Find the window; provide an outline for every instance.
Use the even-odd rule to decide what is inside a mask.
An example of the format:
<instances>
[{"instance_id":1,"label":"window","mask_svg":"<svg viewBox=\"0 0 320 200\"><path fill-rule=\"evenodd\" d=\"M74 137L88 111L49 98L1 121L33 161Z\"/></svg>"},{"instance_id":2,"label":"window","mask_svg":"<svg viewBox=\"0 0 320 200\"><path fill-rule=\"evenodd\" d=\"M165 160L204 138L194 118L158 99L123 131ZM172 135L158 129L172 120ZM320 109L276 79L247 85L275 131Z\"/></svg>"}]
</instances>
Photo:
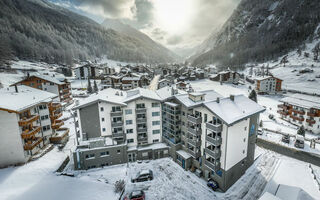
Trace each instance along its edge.
<instances>
[{"instance_id":1,"label":"window","mask_svg":"<svg viewBox=\"0 0 320 200\"><path fill-rule=\"evenodd\" d=\"M136 107L138 109L145 108L145 104L143 103L139 104L137 104Z\"/></svg>"},{"instance_id":2,"label":"window","mask_svg":"<svg viewBox=\"0 0 320 200\"><path fill-rule=\"evenodd\" d=\"M104 110L104 108L102 107L100 107L100 111L103 112Z\"/></svg>"},{"instance_id":3,"label":"window","mask_svg":"<svg viewBox=\"0 0 320 200\"><path fill-rule=\"evenodd\" d=\"M95 154L86 154L85 158L88 159L96 157L95 156Z\"/></svg>"},{"instance_id":4,"label":"window","mask_svg":"<svg viewBox=\"0 0 320 200\"><path fill-rule=\"evenodd\" d=\"M47 115L43 115L45 116L41 116L41 120L45 120L49 118L49 116Z\"/></svg>"},{"instance_id":5,"label":"window","mask_svg":"<svg viewBox=\"0 0 320 200\"><path fill-rule=\"evenodd\" d=\"M112 108L112 112L120 112L121 111L121 107L119 106L113 106Z\"/></svg>"},{"instance_id":6,"label":"window","mask_svg":"<svg viewBox=\"0 0 320 200\"><path fill-rule=\"evenodd\" d=\"M185 116L185 112L182 111L182 115Z\"/></svg>"},{"instance_id":7,"label":"window","mask_svg":"<svg viewBox=\"0 0 320 200\"><path fill-rule=\"evenodd\" d=\"M152 133L155 134L160 134L160 129L155 129L157 130L153 130Z\"/></svg>"},{"instance_id":8,"label":"window","mask_svg":"<svg viewBox=\"0 0 320 200\"><path fill-rule=\"evenodd\" d=\"M119 150L118 148L117 153L120 154L121 152L120 148Z\"/></svg>"},{"instance_id":9,"label":"window","mask_svg":"<svg viewBox=\"0 0 320 200\"><path fill-rule=\"evenodd\" d=\"M158 143L159 141L159 139L155 139L154 141L153 139L153 143Z\"/></svg>"},{"instance_id":10,"label":"window","mask_svg":"<svg viewBox=\"0 0 320 200\"><path fill-rule=\"evenodd\" d=\"M160 107L160 104L158 103L152 103L152 107Z\"/></svg>"},{"instance_id":11,"label":"window","mask_svg":"<svg viewBox=\"0 0 320 200\"><path fill-rule=\"evenodd\" d=\"M131 120L126 120L126 125L129 125L133 123L133 121Z\"/></svg>"},{"instance_id":12,"label":"window","mask_svg":"<svg viewBox=\"0 0 320 200\"><path fill-rule=\"evenodd\" d=\"M51 129L50 125L46 125L48 126L43 126L42 129L44 131L46 131Z\"/></svg>"},{"instance_id":13,"label":"window","mask_svg":"<svg viewBox=\"0 0 320 200\"><path fill-rule=\"evenodd\" d=\"M50 85L54 85L54 83L50 83Z\"/></svg>"},{"instance_id":14,"label":"window","mask_svg":"<svg viewBox=\"0 0 320 200\"><path fill-rule=\"evenodd\" d=\"M47 109L47 105L43 104L45 105L40 105L39 108L40 110Z\"/></svg>"},{"instance_id":15,"label":"window","mask_svg":"<svg viewBox=\"0 0 320 200\"><path fill-rule=\"evenodd\" d=\"M247 129L247 127L244 127L245 132Z\"/></svg>"},{"instance_id":16,"label":"window","mask_svg":"<svg viewBox=\"0 0 320 200\"><path fill-rule=\"evenodd\" d=\"M106 128L102 128L102 131L105 132L106 130Z\"/></svg>"},{"instance_id":17,"label":"window","mask_svg":"<svg viewBox=\"0 0 320 200\"><path fill-rule=\"evenodd\" d=\"M134 143L134 139L127 139L127 143Z\"/></svg>"},{"instance_id":18,"label":"window","mask_svg":"<svg viewBox=\"0 0 320 200\"><path fill-rule=\"evenodd\" d=\"M133 133L133 129L127 129L126 132L128 134L132 134Z\"/></svg>"},{"instance_id":19,"label":"window","mask_svg":"<svg viewBox=\"0 0 320 200\"><path fill-rule=\"evenodd\" d=\"M105 152L100 152L100 156L102 157L110 155L109 154L109 152L107 151Z\"/></svg>"},{"instance_id":20,"label":"window","mask_svg":"<svg viewBox=\"0 0 320 200\"><path fill-rule=\"evenodd\" d=\"M160 112L152 112L152 116L155 117L156 116L160 116Z\"/></svg>"},{"instance_id":21,"label":"window","mask_svg":"<svg viewBox=\"0 0 320 200\"><path fill-rule=\"evenodd\" d=\"M143 152L142 155L143 157L147 157L148 156L148 152Z\"/></svg>"},{"instance_id":22,"label":"window","mask_svg":"<svg viewBox=\"0 0 320 200\"><path fill-rule=\"evenodd\" d=\"M126 115L132 114L132 109L126 109L125 112Z\"/></svg>"},{"instance_id":23,"label":"window","mask_svg":"<svg viewBox=\"0 0 320 200\"><path fill-rule=\"evenodd\" d=\"M102 121L104 122L104 117L102 117L101 120Z\"/></svg>"},{"instance_id":24,"label":"window","mask_svg":"<svg viewBox=\"0 0 320 200\"><path fill-rule=\"evenodd\" d=\"M152 125L155 126L160 125L160 121L152 121Z\"/></svg>"}]
</instances>

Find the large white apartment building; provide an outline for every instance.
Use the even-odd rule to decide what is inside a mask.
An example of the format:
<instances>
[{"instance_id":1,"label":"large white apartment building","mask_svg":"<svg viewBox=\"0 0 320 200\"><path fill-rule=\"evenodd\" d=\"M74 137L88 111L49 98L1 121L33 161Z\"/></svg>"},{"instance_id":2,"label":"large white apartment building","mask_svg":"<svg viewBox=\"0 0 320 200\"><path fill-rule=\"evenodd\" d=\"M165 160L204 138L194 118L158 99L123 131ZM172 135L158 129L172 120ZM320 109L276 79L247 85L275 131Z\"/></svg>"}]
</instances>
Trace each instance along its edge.
<instances>
[{"instance_id":1,"label":"large white apartment building","mask_svg":"<svg viewBox=\"0 0 320 200\"><path fill-rule=\"evenodd\" d=\"M77 110L78 121L81 139L85 140L98 137L111 137L120 142L127 142L128 146L133 146L149 144L161 142L161 98L153 91L140 88L128 91L126 92L110 88L99 92L99 94L92 96L82 102L73 109Z\"/></svg>"},{"instance_id":2,"label":"large white apartment building","mask_svg":"<svg viewBox=\"0 0 320 200\"><path fill-rule=\"evenodd\" d=\"M294 95L286 97L280 100L284 104L278 105L278 112L282 118L298 126L302 126L302 125L308 130L316 134L320 134L320 97L312 96L301 94L294 94Z\"/></svg>"},{"instance_id":3,"label":"large white apartment building","mask_svg":"<svg viewBox=\"0 0 320 200\"><path fill-rule=\"evenodd\" d=\"M21 85L23 86L19 86L0 89L0 131L1 135L0 146L0 167L17 164L24 163L41 148L48 143L53 133L51 119L50 111L53 99L58 95L51 93Z\"/></svg>"},{"instance_id":4,"label":"large white apartment building","mask_svg":"<svg viewBox=\"0 0 320 200\"><path fill-rule=\"evenodd\" d=\"M282 82L282 80L273 76L267 76L263 77L259 77L255 79L256 89L258 93L262 93L273 94L280 92L281 92Z\"/></svg>"}]
</instances>

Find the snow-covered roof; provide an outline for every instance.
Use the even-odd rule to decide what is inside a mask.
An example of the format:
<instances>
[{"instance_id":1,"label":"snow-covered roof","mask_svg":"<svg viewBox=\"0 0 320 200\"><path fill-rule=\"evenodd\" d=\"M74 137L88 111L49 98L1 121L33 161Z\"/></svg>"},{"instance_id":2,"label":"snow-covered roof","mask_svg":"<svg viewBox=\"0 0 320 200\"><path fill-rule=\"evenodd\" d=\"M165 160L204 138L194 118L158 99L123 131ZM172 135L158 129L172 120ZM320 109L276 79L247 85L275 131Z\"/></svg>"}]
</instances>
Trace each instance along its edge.
<instances>
[{"instance_id":1,"label":"snow-covered roof","mask_svg":"<svg viewBox=\"0 0 320 200\"><path fill-rule=\"evenodd\" d=\"M171 107L175 107L180 106L178 104L171 102L165 102L165 104L171 106Z\"/></svg>"},{"instance_id":2,"label":"snow-covered roof","mask_svg":"<svg viewBox=\"0 0 320 200\"><path fill-rule=\"evenodd\" d=\"M100 93L90 95L89 97L82 100L80 100L79 105L78 105L72 109L78 109L95 103L101 101L116 104L125 106L129 102L139 98L145 98L154 100L159 101L161 101L161 99L157 94L157 93L151 90L146 89L142 88L137 88L127 91L118 90L118 89L109 88L98 92Z\"/></svg>"},{"instance_id":3,"label":"snow-covered roof","mask_svg":"<svg viewBox=\"0 0 320 200\"><path fill-rule=\"evenodd\" d=\"M307 95L301 94L294 94L294 95L287 97L284 98L280 100L282 102L297 106L309 109L312 108L320 109L320 97Z\"/></svg>"},{"instance_id":4,"label":"snow-covered roof","mask_svg":"<svg viewBox=\"0 0 320 200\"><path fill-rule=\"evenodd\" d=\"M12 111L19 112L20 112L31 107L44 102L49 102L53 99L57 97L57 95L52 93L30 87L23 85L19 85L21 86L17 86L18 90L18 92L15 91L15 87L11 87L5 88L0 89L0 108Z\"/></svg>"},{"instance_id":5,"label":"snow-covered roof","mask_svg":"<svg viewBox=\"0 0 320 200\"><path fill-rule=\"evenodd\" d=\"M252 115L262 112L266 109L243 95L236 95L238 96L234 96L234 100L229 99L231 98L226 98L220 99L219 104L217 101L213 101L206 103L204 103L205 107L220 118L223 121L228 125L231 125L241 120L251 116Z\"/></svg>"},{"instance_id":6,"label":"snow-covered roof","mask_svg":"<svg viewBox=\"0 0 320 200\"><path fill-rule=\"evenodd\" d=\"M261 200L281 200L281 199L272 194L268 192L266 192L258 199Z\"/></svg>"},{"instance_id":7,"label":"snow-covered roof","mask_svg":"<svg viewBox=\"0 0 320 200\"><path fill-rule=\"evenodd\" d=\"M46 81L54 83L58 85L62 85L67 83L64 82L59 80L61 80L61 77L54 77L49 75L37 74L33 74L29 77L36 77L40 79L46 80ZM25 79L24 79L18 82L18 83L23 81L27 79L29 78L27 78Z\"/></svg>"},{"instance_id":8,"label":"snow-covered roof","mask_svg":"<svg viewBox=\"0 0 320 200\"><path fill-rule=\"evenodd\" d=\"M141 79L141 77L123 77L122 80L127 81L137 81Z\"/></svg>"},{"instance_id":9,"label":"snow-covered roof","mask_svg":"<svg viewBox=\"0 0 320 200\"><path fill-rule=\"evenodd\" d=\"M200 105L203 103L215 100L219 97L220 98L223 96L219 94L213 90L206 90L208 91L205 91L197 92L202 95L205 95L205 97L203 101L199 101L195 102L189 98L189 94L179 94L174 96L175 98L176 99L185 106L188 107L192 107Z\"/></svg>"},{"instance_id":10,"label":"snow-covered roof","mask_svg":"<svg viewBox=\"0 0 320 200\"><path fill-rule=\"evenodd\" d=\"M191 158L191 155L185 151L183 150L178 150L177 153L185 159L187 159Z\"/></svg>"},{"instance_id":11,"label":"snow-covered roof","mask_svg":"<svg viewBox=\"0 0 320 200\"><path fill-rule=\"evenodd\" d=\"M255 80L259 80L260 81L272 78L280 80L282 80L273 76L266 76L264 77L255 77Z\"/></svg>"},{"instance_id":12,"label":"snow-covered roof","mask_svg":"<svg viewBox=\"0 0 320 200\"><path fill-rule=\"evenodd\" d=\"M282 200L313 200L313 198L307 193L303 190L301 188L287 185L280 184L276 193L276 197L280 198Z\"/></svg>"},{"instance_id":13,"label":"snow-covered roof","mask_svg":"<svg viewBox=\"0 0 320 200\"><path fill-rule=\"evenodd\" d=\"M165 79L163 79L158 82L160 83L165 82L169 82L169 80Z\"/></svg>"}]
</instances>

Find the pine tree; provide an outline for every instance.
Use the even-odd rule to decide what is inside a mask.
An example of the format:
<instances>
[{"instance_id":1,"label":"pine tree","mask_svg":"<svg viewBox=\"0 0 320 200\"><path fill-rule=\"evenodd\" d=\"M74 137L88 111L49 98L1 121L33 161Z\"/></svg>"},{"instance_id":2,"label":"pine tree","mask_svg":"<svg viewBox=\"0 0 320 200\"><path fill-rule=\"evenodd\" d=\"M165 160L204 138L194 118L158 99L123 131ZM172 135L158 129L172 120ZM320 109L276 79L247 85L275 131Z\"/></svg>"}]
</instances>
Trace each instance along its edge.
<instances>
[{"instance_id":1,"label":"pine tree","mask_svg":"<svg viewBox=\"0 0 320 200\"><path fill-rule=\"evenodd\" d=\"M89 77L88 79L87 92L89 94L91 94L93 91Z\"/></svg>"},{"instance_id":2,"label":"pine tree","mask_svg":"<svg viewBox=\"0 0 320 200\"><path fill-rule=\"evenodd\" d=\"M94 79L94 87L93 88L94 92L98 92L99 91L98 88L96 81Z\"/></svg>"},{"instance_id":3,"label":"pine tree","mask_svg":"<svg viewBox=\"0 0 320 200\"><path fill-rule=\"evenodd\" d=\"M263 122L264 121L260 120L259 127L263 127Z\"/></svg>"},{"instance_id":4,"label":"pine tree","mask_svg":"<svg viewBox=\"0 0 320 200\"><path fill-rule=\"evenodd\" d=\"M248 97L250 99L256 102L257 102L257 94L255 90L252 90Z\"/></svg>"},{"instance_id":5,"label":"pine tree","mask_svg":"<svg viewBox=\"0 0 320 200\"><path fill-rule=\"evenodd\" d=\"M297 134L300 135L305 136L305 130L303 125L298 129Z\"/></svg>"}]
</instances>

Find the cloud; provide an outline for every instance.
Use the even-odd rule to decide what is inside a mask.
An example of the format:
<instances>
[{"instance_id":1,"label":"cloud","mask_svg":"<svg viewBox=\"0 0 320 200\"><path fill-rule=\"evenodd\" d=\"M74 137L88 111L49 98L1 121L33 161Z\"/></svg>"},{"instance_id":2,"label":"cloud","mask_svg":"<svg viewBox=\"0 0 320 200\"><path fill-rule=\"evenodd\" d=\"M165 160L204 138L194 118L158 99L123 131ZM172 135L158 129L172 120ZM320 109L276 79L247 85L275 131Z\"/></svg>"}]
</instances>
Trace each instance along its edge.
<instances>
[{"instance_id":1,"label":"cloud","mask_svg":"<svg viewBox=\"0 0 320 200\"><path fill-rule=\"evenodd\" d=\"M173 36L172 36L168 38L167 39L166 43L169 45L175 45L180 43L181 41L182 43L183 38L181 36L175 35Z\"/></svg>"},{"instance_id":2,"label":"cloud","mask_svg":"<svg viewBox=\"0 0 320 200\"><path fill-rule=\"evenodd\" d=\"M97 15L100 15L106 18L106 17L111 18L124 18L133 19L136 15L136 7L135 0L75 0L75 1L78 5L79 8L86 12Z\"/></svg>"}]
</instances>

